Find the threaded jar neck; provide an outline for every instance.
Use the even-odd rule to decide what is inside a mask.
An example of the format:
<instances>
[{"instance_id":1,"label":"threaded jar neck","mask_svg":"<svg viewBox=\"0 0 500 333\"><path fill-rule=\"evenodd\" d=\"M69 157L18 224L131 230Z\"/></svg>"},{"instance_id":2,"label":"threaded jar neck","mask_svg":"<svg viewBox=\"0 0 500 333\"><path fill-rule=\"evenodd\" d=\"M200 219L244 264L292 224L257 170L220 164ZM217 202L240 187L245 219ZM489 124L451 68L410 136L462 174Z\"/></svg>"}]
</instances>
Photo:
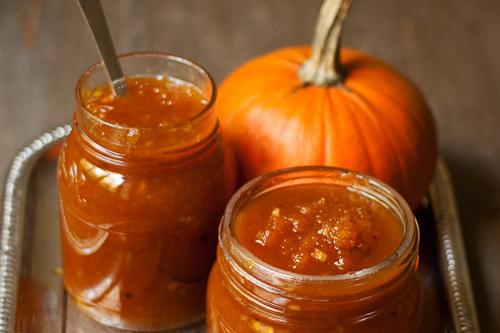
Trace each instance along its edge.
<instances>
[{"instance_id":1,"label":"threaded jar neck","mask_svg":"<svg viewBox=\"0 0 500 333\"><path fill-rule=\"evenodd\" d=\"M142 128L132 127L110 122L94 115L86 106L92 101L92 90L110 84L102 61L89 68L80 78L76 86L76 94L77 106L74 119L74 127L87 150L119 164L120 160L139 161L170 159L204 150L207 144L214 140L218 132L218 122L213 106L216 99L216 87L213 80L206 70L193 62L177 56L163 53L133 53L121 55L119 60L127 77L166 77L190 84L200 90L207 100L206 105L193 115L182 120L160 127Z\"/></svg>"}]
</instances>

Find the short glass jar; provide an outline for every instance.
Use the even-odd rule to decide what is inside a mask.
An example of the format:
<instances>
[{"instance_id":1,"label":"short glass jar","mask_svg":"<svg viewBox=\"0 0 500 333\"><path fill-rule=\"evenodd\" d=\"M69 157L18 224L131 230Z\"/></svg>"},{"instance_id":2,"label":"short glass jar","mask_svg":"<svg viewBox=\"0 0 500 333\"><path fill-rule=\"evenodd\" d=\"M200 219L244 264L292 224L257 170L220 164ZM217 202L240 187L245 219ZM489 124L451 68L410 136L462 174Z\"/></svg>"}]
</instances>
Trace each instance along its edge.
<instances>
[{"instance_id":1,"label":"short glass jar","mask_svg":"<svg viewBox=\"0 0 500 333\"><path fill-rule=\"evenodd\" d=\"M219 134L218 120L213 108L216 96L216 88L210 76L203 68L181 57L158 53L137 53L120 56L120 61L127 77L168 77L188 83L199 89L207 99L207 105L193 116L180 122L152 128L133 128L105 121L91 113L86 107L96 88L108 84L108 77L101 62L82 74L76 88L77 107L74 116L73 129L62 150L58 166L58 181L60 198L62 251L65 288L84 312L104 324L124 329L139 330L162 330L184 326L203 319L205 311L205 297L207 277L216 255L217 228L226 204L235 188L235 168L233 158L223 144Z\"/></svg>"},{"instance_id":2,"label":"short glass jar","mask_svg":"<svg viewBox=\"0 0 500 333\"><path fill-rule=\"evenodd\" d=\"M207 303L207 333L281 333L329 332L334 333L417 332L420 322L422 307L421 289L417 274L419 232L417 223L410 209L400 195L386 185L370 177L351 171L327 167L299 167L274 172L254 179L239 190L229 202L219 232L219 244L217 260L209 280ZM235 236L234 224L239 211L256 197L269 191L291 186L318 184L344 188L354 191L382 205L395 215L403 229L403 240L395 252L382 262L361 270L339 275L313 275L299 274L274 267L264 262L251 253L239 243Z\"/></svg>"}]
</instances>

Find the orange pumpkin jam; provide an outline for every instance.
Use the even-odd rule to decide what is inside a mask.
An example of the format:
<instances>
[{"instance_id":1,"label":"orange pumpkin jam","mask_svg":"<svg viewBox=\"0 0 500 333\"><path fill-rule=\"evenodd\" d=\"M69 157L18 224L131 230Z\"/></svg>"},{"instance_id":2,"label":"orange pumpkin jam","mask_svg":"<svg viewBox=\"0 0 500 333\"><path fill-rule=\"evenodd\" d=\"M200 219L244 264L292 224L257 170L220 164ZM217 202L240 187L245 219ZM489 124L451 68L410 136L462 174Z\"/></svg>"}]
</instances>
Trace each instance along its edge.
<instances>
[{"instance_id":1,"label":"orange pumpkin jam","mask_svg":"<svg viewBox=\"0 0 500 333\"><path fill-rule=\"evenodd\" d=\"M72 131L61 152L58 169L58 178L61 207L61 237L65 287L83 311L104 324L131 330L153 330L175 328L203 319L207 276L214 260L217 240L217 228L224 208L234 188L234 169L230 155L224 147L218 133L217 121L209 101L212 94L190 83L165 77L138 77L127 77L128 93L121 97L113 96L109 86L92 86L85 82L79 84L77 91L79 102ZM141 56L133 56L123 61L140 61ZM144 57L158 59L157 54ZM159 58L173 62L167 56Z\"/></svg>"},{"instance_id":2,"label":"orange pumpkin jam","mask_svg":"<svg viewBox=\"0 0 500 333\"><path fill-rule=\"evenodd\" d=\"M158 77L146 77L126 78L128 90L126 95L121 97L114 96L109 85L98 87L90 92L89 101L86 106L90 113L109 123L136 128L146 128L151 129L164 127L187 120L203 109L207 104L207 99L198 88L192 85L159 75Z\"/></svg>"},{"instance_id":3,"label":"orange pumpkin jam","mask_svg":"<svg viewBox=\"0 0 500 333\"><path fill-rule=\"evenodd\" d=\"M209 333L321 333L332 332L355 333L395 332L415 333L419 325L421 310L421 295L416 271L418 263L418 230L410 209L394 191L383 192L384 185L370 181L333 168L310 167L279 171L256 179L237 192L228 205L220 231L218 257L210 277L207 304L207 325Z\"/></svg>"},{"instance_id":4,"label":"orange pumpkin jam","mask_svg":"<svg viewBox=\"0 0 500 333\"><path fill-rule=\"evenodd\" d=\"M244 206L236 218L234 229L236 238L243 246L265 262L275 267L299 273L316 275L339 274L355 271L375 265L388 257L395 251L402 241L403 233L401 225L394 215L381 205L355 192L347 191L343 188L324 185L304 185L286 188L262 194Z\"/></svg>"}]
</instances>

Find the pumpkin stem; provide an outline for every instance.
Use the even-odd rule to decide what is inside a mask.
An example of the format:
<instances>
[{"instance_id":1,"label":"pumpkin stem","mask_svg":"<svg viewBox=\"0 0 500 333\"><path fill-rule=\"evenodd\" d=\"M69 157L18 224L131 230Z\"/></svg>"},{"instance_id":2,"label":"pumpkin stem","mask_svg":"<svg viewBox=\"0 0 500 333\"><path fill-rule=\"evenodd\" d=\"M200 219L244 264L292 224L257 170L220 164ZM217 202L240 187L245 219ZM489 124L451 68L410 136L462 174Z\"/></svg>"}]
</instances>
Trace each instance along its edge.
<instances>
[{"instance_id":1,"label":"pumpkin stem","mask_svg":"<svg viewBox=\"0 0 500 333\"><path fill-rule=\"evenodd\" d=\"M340 61L341 38L342 34L344 20L347 15L352 0L325 0L322 5L316 27L315 34L312 45L312 53L310 59L303 64L298 73L304 84L325 85L334 85L342 82L342 71Z\"/></svg>"}]
</instances>

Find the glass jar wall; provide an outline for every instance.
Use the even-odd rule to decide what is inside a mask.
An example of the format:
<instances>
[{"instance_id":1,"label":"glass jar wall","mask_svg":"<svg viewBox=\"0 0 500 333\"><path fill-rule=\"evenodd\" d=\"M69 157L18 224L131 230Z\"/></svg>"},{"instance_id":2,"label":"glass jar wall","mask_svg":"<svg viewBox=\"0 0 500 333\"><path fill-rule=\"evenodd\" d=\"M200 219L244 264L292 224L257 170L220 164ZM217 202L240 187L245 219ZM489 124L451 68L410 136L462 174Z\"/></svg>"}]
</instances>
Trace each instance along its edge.
<instances>
[{"instance_id":1,"label":"glass jar wall","mask_svg":"<svg viewBox=\"0 0 500 333\"><path fill-rule=\"evenodd\" d=\"M119 57L128 79L152 78L173 80L197 89L206 100L201 108L177 121L141 127L112 122L89 108L101 94L108 79L102 64L95 65L82 75L76 87L77 106L74 116L73 129L62 150L58 167L58 179L60 199L62 251L65 287L83 311L104 324L132 330L159 330L183 326L198 321L204 317L207 276L215 258L218 225L225 206L234 189L235 180L233 159L220 138L217 118L213 109L216 93L213 81L205 70L188 60L171 55L155 53L136 53ZM134 113L146 112L142 104Z\"/></svg>"},{"instance_id":2,"label":"glass jar wall","mask_svg":"<svg viewBox=\"0 0 500 333\"><path fill-rule=\"evenodd\" d=\"M421 290L417 275L419 231L414 216L404 200L393 190L373 178L345 170L325 167L301 167L276 172L257 178L246 185L236 193L228 204L219 233L219 244L217 260L209 280L207 306L207 328L209 333L236 332L241 333L320 332L351 333L400 332L412 333L417 332L420 321L422 306ZM290 189L298 186L309 189L309 193L314 192L314 187L330 188L332 192L346 191L362 197L366 201L387 210L400 225L401 237L394 251L381 261L363 269L340 274L311 274L294 272L290 269L278 268L256 256L253 250L242 245L238 231L242 210L248 216L270 216L274 228L278 214L283 215L287 208L282 203L290 199ZM255 246L261 246L272 238L273 243L286 234L285 226L276 234L266 233L263 239L258 232ZM251 214L258 200L261 207L279 205L268 214ZM290 247L290 237L283 248L276 247L275 253L265 254L276 258ZM295 227L300 220L300 214L296 214L290 227L291 231ZM325 261L323 257L312 251L313 260ZM276 200L272 205L267 205L267 200ZM379 238L384 242L384 234L378 234ZM301 205L299 211L311 206Z\"/></svg>"}]
</instances>

